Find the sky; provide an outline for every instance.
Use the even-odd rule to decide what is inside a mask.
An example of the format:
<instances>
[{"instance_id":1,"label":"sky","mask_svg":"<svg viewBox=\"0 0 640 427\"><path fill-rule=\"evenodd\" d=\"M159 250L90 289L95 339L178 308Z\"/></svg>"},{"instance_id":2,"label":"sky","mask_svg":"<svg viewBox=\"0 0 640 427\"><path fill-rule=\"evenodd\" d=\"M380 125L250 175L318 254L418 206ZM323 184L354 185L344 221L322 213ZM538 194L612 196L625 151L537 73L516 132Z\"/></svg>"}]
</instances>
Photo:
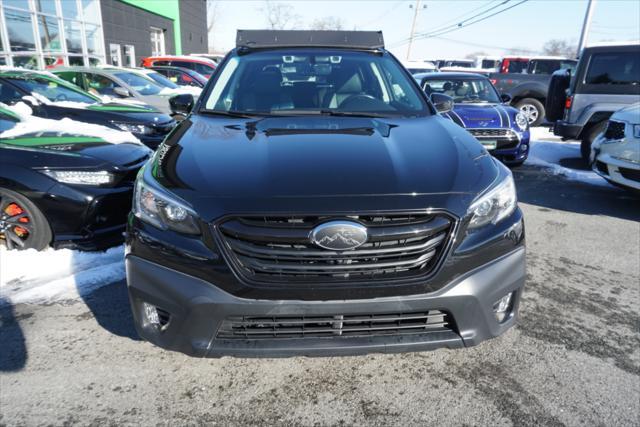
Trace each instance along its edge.
<instances>
[{"instance_id":1,"label":"sky","mask_svg":"<svg viewBox=\"0 0 640 427\"><path fill-rule=\"evenodd\" d=\"M437 37L415 39L411 49L411 60L445 58L463 58L468 54L482 52L491 55L501 55L512 49L522 49L538 54L545 42L551 39L563 39L577 45L587 6L587 0L527 0L518 5L523 0L510 0L501 5L506 0L422 0L418 9L415 34L432 32L441 28L457 30ZM317 18L338 17L346 30L382 30L387 48L400 59L407 59L408 40L417 0L297 0L293 1L270 1L291 6L292 13L297 15L300 29L307 27ZM236 29L267 29L265 1L229 0L208 0L214 4L215 25L209 41L214 50L224 52L234 47ZM591 30L588 37L588 44L600 41L640 40L640 0L596 0ZM493 7L492 11L467 21L463 26L514 4L513 8L477 23L458 29L456 24Z\"/></svg>"}]
</instances>

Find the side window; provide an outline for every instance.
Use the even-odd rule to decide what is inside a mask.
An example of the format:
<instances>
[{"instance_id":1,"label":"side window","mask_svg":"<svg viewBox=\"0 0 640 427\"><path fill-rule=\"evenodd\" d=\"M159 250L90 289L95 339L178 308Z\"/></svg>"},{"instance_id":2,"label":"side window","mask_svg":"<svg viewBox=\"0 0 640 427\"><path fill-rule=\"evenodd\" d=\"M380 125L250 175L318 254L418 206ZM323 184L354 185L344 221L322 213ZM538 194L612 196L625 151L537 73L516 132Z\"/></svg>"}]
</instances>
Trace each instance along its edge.
<instances>
[{"instance_id":1,"label":"side window","mask_svg":"<svg viewBox=\"0 0 640 427\"><path fill-rule=\"evenodd\" d=\"M69 71L71 72L64 72L56 73L56 75L66 81L82 88L83 87L82 80L82 75L79 73Z\"/></svg>"},{"instance_id":2,"label":"side window","mask_svg":"<svg viewBox=\"0 0 640 427\"><path fill-rule=\"evenodd\" d=\"M600 53L593 54L590 60L584 83L591 85L601 85L605 84L618 85L636 85L640 84L640 55L636 52L619 52L617 53Z\"/></svg>"},{"instance_id":3,"label":"side window","mask_svg":"<svg viewBox=\"0 0 640 427\"><path fill-rule=\"evenodd\" d=\"M10 105L14 104L22 100L22 94L17 90L7 83L0 80L0 102Z\"/></svg>"},{"instance_id":4,"label":"side window","mask_svg":"<svg viewBox=\"0 0 640 427\"><path fill-rule=\"evenodd\" d=\"M177 72L178 76L177 80L178 80L177 84L182 85L196 85L196 84L191 76L190 76L186 73L181 72Z\"/></svg>"},{"instance_id":5,"label":"side window","mask_svg":"<svg viewBox=\"0 0 640 427\"><path fill-rule=\"evenodd\" d=\"M164 60L156 60L155 62L154 60L152 65L157 66L165 66L170 65L170 61Z\"/></svg>"},{"instance_id":6,"label":"side window","mask_svg":"<svg viewBox=\"0 0 640 427\"><path fill-rule=\"evenodd\" d=\"M87 86L87 90L91 93L100 95L117 96L114 92L114 88L118 86L117 84L110 79L104 76L96 74L88 73L86 74Z\"/></svg>"},{"instance_id":7,"label":"side window","mask_svg":"<svg viewBox=\"0 0 640 427\"><path fill-rule=\"evenodd\" d=\"M192 69L194 69L194 63L186 61L177 61L173 60L175 61L171 61L171 65L174 66Z\"/></svg>"}]
</instances>

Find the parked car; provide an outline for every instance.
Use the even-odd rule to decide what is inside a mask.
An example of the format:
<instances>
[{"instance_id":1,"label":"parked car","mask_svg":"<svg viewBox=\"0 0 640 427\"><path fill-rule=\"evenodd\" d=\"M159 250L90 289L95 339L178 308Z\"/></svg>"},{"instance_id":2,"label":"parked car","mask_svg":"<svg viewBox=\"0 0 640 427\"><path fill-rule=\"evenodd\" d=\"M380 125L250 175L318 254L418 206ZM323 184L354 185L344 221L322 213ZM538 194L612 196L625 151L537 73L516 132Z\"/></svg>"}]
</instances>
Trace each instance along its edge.
<instances>
[{"instance_id":1,"label":"parked car","mask_svg":"<svg viewBox=\"0 0 640 427\"><path fill-rule=\"evenodd\" d=\"M434 64L430 62L426 61L405 61L401 64L412 74L427 73L432 73L438 71Z\"/></svg>"},{"instance_id":2,"label":"parked car","mask_svg":"<svg viewBox=\"0 0 640 427\"><path fill-rule=\"evenodd\" d=\"M155 57L148 57L143 59L141 66L147 68L157 66L172 66L191 69L202 75L208 79L213 75L217 66L216 62L208 58L196 56L157 56Z\"/></svg>"},{"instance_id":3,"label":"parked car","mask_svg":"<svg viewBox=\"0 0 640 427\"><path fill-rule=\"evenodd\" d=\"M52 74L21 70L0 70L0 102L11 105L21 102L28 102L35 116L57 120L67 117L77 121L103 125L115 129L129 131L138 139L152 149L156 148L175 125L175 120L152 107L144 104L124 104L114 101L104 101L100 98L84 91L77 85L85 86L85 79L92 77L80 71L71 70L58 72L66 81Z\"/></svg>"},{"instance_id":4,"label":"parked car","mask_svg":"<svg viewBox=\"0 0 640 427\"><path fill-rule=\"evenodd\" d=\"M126 267L134 323L141 337L159 346L197 356L263 356L353 354L372 352L393 352L470 346L501 334L514 325L525 278L524 224L510 170L493 158L471 134L439 114L451 109L452 99L444 94L432 94L433 105L397 59L385 50L381 32L319 31L240 31L237 46L214 75L195 107L183 94L174 103L177 112L189 113L141 172L136 182L133 211L128 227Z\"/></svg>"},{"instance_id":5,"label":"parked car","mask_svg":"<svg viewBox=\"0 0 640 427\"><path fill-rule=\"evenodd\" d=\"M133 182L139 168L149 158L151 151L139 142L129 133L123 136L124 142L113 143L108 139L112 133L123 134L107 128L97 134L83 135L76 131L88 125L67 119L63 122L39 118L23 123L24 119L6 105L0 104L0 241L10 249L43 249L51 244L56 247L71 246L86 249L98 249L121 243L132 196ZM60 131L61 127L68 128L67 132Z\"/></svg>"},{"instance_id":6,"label":"parked car","mask_svg":"<svg viewBox=\"0 0 640 427\"><path fill-rule=\"evenodd\" d=\"M56 75L79 86L83 89L96 95L106 96L117 99L134 100L154 107L165 114L170 114L169 98L177 94L174 90L165 87L142 75L133 69L117 67L74 67L70 68L58 68L50 71Z\"/></svg>"},{"instance_id":7,"label":"parked car","mask_svg":"<svg viewBox=\"0 0 640 427\"><path fill-rule=\"evenodd\" d=\"M162 66L149 67L149 69L156 71L164 76L177 85L182 86L191 86L199 88L203 88L206 84L208 79L196 72L190 69L178 67Z\"/></svg>"},{"instance_id":8,"label":"parked car","mask_svg":"<svg viewBox=\"0 0 640 427\"><path fill-rule=\"evenodd\" d=\"M504 104L510 100L509 96L502 97L486 77L478 74L441 72L436 74L424 75L421 80L421 86L427 95L431 97L435 94L444 94L453 98L454 106L452 111L442 114L465 129L480 141L483 146L493 155L506 164L518 167L528 158L530 133L527 118L515 108Z\"/></svg>"},{"instance_id":9,"label":"parked car","mask_svg":"<svg viewBox=\"0 0 640 427\"><path fill-rule=\"evenodd\" d=\"M502 58L498 56L478 56L476 60L474 68L483 70L488 73L500 71L500 67L502 62Z\"/></svg>"},{"instance_id":10,"label":"parked car","mask_svg":"<svg viewBox=\"0 0 640 427\"><path fill-rule=\"evenodd\" d=\"M549 98L547 104L549 111L546 118L554 124L554 134L564 138L581 140L581 154L585 161L589 159L592 143L604 129L610 116L616 111L637 102L640 97L640 42L630 43L608 43L586 47L582 52L575 73L556 72L549 83Z\"/></svg>"},{"instance_id":11,"label":"parked car","mask_svg":"<svg viewBox=\"0 0 640 427\"><path fill-rule=\"evenodd\" d=\"M502 58L498 69L496 72L503 74L514 74L525 73L527 69L530 58L529 57L513 56Z\"/></svg>"},{"instance_id":12,"label":"parked car","mask_svg":"<svg viewBox=\"0 0 640 427\"><path fill-rule=\"evenodd\" d=\"M591 148L590 162L594 171L610 182L628 188L640 190L640 102L616 112L611 116L604 131L595 140Z\"/></svg>"},{"instance_id":13,"label":"parked car","mask_svg":"<svg viewBox=\"0 0 640 427\"><path fill-rule=\"evenodd\" d=\"M200 96L202 89L195 86L183 86L175 83L163 74L153 69L141 68L135 68L133 70L143 76L149 78L162 87L169 89L169 91L165 91L169 97L180 94L186 93L190 94L196 99Z\"/></svg>"},{"instance_id":14,"label":"parked car","mask_svg":"<svg viewBox=\"0 0 640 427\"><path fill-rule=\"evenodd\" d=\"M509 94L512 99L511 104L522 112L528 119L530 126L540 125L545 117L545 105L549 83L553 72L559 69L565 69L570 70L575 68L577 61L570 59L555 57L534 57L527 60L527 67L520 72L500 73L493 73L489 75L491 81L499 92ZM516 63L512 58L511 63Z\"/></svg>"},{"instance_id":15,"label":"parked car","mask_svg":"<svg viewBox=\"0 0 640 427\"><path fill-rule=\"evenodd\" d=\"M218 64L224 59L225 54L220 54L200 53L191 53L190 56L203 57L211 60Z\"/></svg>"}]
</instances>

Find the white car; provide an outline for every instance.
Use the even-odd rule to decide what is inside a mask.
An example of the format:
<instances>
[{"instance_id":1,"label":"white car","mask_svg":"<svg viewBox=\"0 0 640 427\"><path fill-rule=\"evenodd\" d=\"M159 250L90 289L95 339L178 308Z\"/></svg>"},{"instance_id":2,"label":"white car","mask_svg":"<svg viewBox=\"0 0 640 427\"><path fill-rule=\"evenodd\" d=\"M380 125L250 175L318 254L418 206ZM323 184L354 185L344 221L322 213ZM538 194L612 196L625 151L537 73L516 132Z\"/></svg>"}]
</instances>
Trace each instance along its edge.
<instances>
[{"instance_id":1,"label":"white car","mask_svg":"<svg viewBox=\"0 0 640 427\"><path fill-rule=\"evenodd\" d=\"M611 116L603 133L598 136L592 145L590 160L594 171L610 182L626 187L640 190L640 102L617 111Z\"/></svg>"}]
</instances>

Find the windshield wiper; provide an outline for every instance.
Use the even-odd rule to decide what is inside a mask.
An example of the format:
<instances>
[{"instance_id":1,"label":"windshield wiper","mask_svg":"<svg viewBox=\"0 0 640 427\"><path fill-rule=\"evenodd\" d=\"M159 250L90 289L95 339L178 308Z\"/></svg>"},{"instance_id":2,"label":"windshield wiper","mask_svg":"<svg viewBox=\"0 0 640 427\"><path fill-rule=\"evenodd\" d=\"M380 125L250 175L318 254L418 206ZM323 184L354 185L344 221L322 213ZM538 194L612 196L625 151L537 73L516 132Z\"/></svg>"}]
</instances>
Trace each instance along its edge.
<instances>
[{"instance_id":1,"label":"windshield wiper","mask_svg":"<svg viewBox=\"0 0 640 427\"><path fill-rule=\"evenodd\" d=\"M354 112L340 111L328 109L314 110L291 109L289 110L272 110L270 114L277 115L290 115L294 116L299 115L301 116L308 115L341 116L355 117L376 118L383 118L388 116L379 113L361 112Z\"/></svg>"},{"instance_id":2,"label":"windshield wiper","mask_svg":"<svg viewBox=\"0 0 640 427\"><path fill-rule=\"evenodd\" d=\"M239 111L230 110L226 111L222 110L202 110L202 113L213 115L224 116L228 117L241 118L255 118L255 117L263 114L264 113L252 114L254 115L249 114ZM264 115L268 115L265 112Z\"/></svg>"}]
</instances>

